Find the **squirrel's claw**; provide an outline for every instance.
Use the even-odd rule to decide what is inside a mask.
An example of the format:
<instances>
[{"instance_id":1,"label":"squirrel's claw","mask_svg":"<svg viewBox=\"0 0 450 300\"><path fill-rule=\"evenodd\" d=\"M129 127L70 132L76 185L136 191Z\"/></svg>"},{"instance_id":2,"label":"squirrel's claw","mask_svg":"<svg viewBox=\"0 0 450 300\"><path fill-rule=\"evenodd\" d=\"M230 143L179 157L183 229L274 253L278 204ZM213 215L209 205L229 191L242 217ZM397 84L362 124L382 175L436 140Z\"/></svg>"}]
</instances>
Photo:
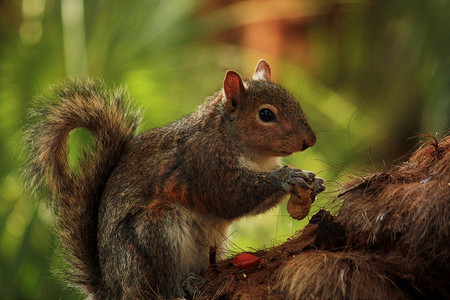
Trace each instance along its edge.
<instances>
[{"instance_id":1,"label":"squirrel's claw","mask_svg":"<svg viewBox=\"0 0 450 300\"><path fill-rule=\"evenodd\" d=\"M319 193L323 192L326 188L323 184L324 184L324 180L323 179L319 177L315 177L313 184L312 190L311 197L312 202L314 202L315 198Z\"/></svg>"},{"instance_id":2,"label":"squirrel's claw","mask_svg":"<svg viewBox=\"0 0 450 300\"><path fill-rule=\"evenodd\" d=\"M299 195L296 195L296 190L292 187L297 186L303 189L311 190L311 200L314 201L316 196L320 193L325 190L324 181L321 177L316 177L315 173L307 171L303 171L299 169L286 167L282 169L285 173L282 180L282 186L286 192L293 194L299 197Z\"/></svg>"},{"instance_id":3,"label":"squirrel's claw","mask_svg":"<svg viewBox=\"0 0 450 300\"><path fill-rule=\"evenodd\" d=\"M311 172L306 172L299 169L288 168L284 169L288 171L282 183L282 185L286 192L290 193L293 191L292 187L295 186L299 186L304 189L307 189L312 190L311 184L313 183L315 176L315 174Z\"/></svg>"}]
</instances>

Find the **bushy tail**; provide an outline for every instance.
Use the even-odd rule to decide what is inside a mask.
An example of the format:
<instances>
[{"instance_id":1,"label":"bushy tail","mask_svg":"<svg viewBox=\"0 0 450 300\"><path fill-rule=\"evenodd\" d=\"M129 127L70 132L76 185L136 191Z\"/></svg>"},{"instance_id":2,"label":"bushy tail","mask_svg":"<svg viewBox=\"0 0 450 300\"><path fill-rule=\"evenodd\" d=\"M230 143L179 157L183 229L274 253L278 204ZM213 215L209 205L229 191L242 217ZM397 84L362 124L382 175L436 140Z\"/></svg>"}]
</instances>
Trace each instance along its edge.
<instances>
[{"instance_id":1,"label":"bushy tail","mask_svg":"<svg viewBox=\"0 0 450 300\"><path fill-rule=\"evenodd\" d=\"M26 173L31 186L36 189L46 185L52 205L55 211L65 255L71 267L69 275L71 283L95 297L101 293L102 277L98 258L97 235L99 201L105 184L113 168L122 154L124 147L133 136L139 121L138 113L130 110L126 93L120 90L111 91L105 88L104 84L87 80L88 81L74 81L52 90L52 96L39 100L41 108L32 109L31 116L34 121L26 133L26 140L29 153ZM83 152L80 162L80 170L75 172L69 167L67 147L69 133L76 128L87 128L95 140L90 150Z\"/></svg>"}]
</instances>

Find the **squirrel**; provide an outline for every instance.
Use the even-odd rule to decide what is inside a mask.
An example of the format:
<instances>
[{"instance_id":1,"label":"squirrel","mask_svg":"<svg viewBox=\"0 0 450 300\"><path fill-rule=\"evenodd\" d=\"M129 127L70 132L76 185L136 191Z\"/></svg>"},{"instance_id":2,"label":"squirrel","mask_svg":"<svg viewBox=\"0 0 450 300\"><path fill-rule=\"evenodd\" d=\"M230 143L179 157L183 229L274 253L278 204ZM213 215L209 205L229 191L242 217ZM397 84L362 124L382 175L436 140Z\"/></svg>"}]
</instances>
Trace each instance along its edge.
<instances>
[{"instance_id":1,"label":"squirrel","mask_svg":"<svg viewBox=\"0 0 450 300\"><path fill-rule=\"evenodd\" d=\"M281 158L306 149L316 144L316 138L297 100L283 88L271 81L271 70L266 61L259 60L252 78L245 80L235 71L227 71L221 89L210 97L191 114L167 126L135 134L140 118L138 111L132 107L125 91L121 89L109 90L103 82L91 80L73 80L56 89L43 107L32 109L32 116L36 119L27 131L26 138L30 152L27 162L27 172L30 185L37 189L43 186L47 188L66 257L70 267L68 275L71 283L93 299L133 299L183 297L193 297L202 283L201 273L208 267L208 256L211 247L223 252L226 248L227 230L232 222L244 216L260 214L275 206L296 187L323 189L322 182L314 173L281 165ZM73 170L68 161L67 145L69 132L78 128L86 128L92 133L94 144L81 155L79 170Z\"/></svg>"}]
</instances>

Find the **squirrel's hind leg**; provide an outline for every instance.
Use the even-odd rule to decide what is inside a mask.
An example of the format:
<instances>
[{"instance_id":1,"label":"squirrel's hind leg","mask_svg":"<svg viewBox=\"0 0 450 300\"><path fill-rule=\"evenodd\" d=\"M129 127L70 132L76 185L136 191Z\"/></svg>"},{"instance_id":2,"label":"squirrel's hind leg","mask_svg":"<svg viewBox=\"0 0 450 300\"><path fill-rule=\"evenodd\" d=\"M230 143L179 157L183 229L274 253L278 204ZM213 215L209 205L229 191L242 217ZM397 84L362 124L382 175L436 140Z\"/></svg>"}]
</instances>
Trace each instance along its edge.
<instances>
[{"instance_id":1,"label":"squirrel's hind leg","mask_svg":"<svg viewBox=\"0 0 450 300\"><path fill-rule=\"evenodd\" d=\"M191 284L186 285L187 290L182 286L191 274L197 274L207 267L208 260L207 255L199 255L199 243L194 237L196 225L184 209L177 204L154 198L147 206L141 206L133 213L128 214L127 222L120 222L116 232L110 234L109 248L114 250L108 254L113 257L103 259L108 266L115 262L114 271L119 278L123 298L149 298L192 297L191 293L195 292ZM200 285L197 279L194 285ZM114 289L118 286L110 286Z\"/></svg>"}]
</instances>

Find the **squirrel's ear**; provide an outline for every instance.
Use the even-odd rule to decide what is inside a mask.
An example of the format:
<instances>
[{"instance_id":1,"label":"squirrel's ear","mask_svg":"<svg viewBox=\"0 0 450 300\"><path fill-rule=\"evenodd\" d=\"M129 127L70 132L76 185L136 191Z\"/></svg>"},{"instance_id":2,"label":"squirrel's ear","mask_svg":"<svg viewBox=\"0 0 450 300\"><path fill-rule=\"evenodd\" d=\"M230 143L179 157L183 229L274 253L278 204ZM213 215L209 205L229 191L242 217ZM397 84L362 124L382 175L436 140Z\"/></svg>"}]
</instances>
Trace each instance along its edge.
<instances>
[{"instance_id":1,"label":"squirrel's ear","mask_svg":"<svg viewBox=\"0 0 450 300\"><path fill-rule=\"evenodd\" d=\"M271 71L270 67L266 61L262 59L260 59L256 66L255 71L253 77L254 80L265 80L270 81L271 79Z\"/></svg>"},{"instance_id":2,"label":"squirrel's ear","mask_svg":"<svg viewBox=\"0 0 450 300\"><path fill-rule=\"evenodd\" d=\"M237 72L233 71L227 71L224 81L223 86L224 91L225 95L225 105L227 112L231 113L236 110L240 96L245 90L244 85L240 76Z\"/></svg>"}]
</instances>

